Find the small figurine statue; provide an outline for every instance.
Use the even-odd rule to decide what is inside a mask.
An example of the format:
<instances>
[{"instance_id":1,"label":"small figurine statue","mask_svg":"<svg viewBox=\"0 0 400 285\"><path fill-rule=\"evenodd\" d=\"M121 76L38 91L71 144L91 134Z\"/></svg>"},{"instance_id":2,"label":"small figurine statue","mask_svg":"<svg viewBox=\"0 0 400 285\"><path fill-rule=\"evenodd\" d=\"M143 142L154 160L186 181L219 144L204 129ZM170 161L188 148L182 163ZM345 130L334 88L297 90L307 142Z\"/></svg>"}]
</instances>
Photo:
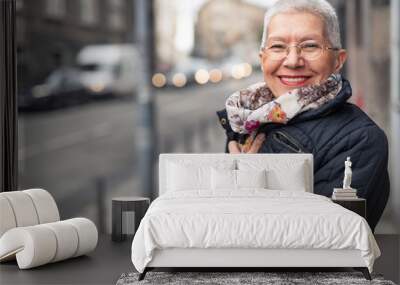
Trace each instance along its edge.
<instances>
[{"instance_id":1,"label":"small figurine statue","mask_svg":"<svg viewBox=\"0 0 400 285\"><path fill-rule=\"evenodd\" d=\"M351 170L352 162L350 161L350 157L347 157L347 159L345 162L344 180L343 181L343 189L353 189L351 188L352 172L352 168Z\"/></svg>"}]
</instances>

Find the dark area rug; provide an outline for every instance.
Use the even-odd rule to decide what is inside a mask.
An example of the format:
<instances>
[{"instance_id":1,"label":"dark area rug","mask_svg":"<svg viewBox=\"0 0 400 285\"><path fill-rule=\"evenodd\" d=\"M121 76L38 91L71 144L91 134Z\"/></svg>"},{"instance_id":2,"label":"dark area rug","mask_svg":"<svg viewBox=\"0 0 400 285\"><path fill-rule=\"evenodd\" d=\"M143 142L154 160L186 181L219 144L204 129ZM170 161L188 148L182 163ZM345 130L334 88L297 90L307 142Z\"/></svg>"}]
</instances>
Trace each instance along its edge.
<instances>
[{"instance_id":1,"label":"dark area rug","mask_svg":"<svg viewBox=\"0 0 400 285\"><path fill-rule=\"evenodd\" d=\"M224 285L239 284L280 284L284 285L299 284L323 284L331 285L364 284L395 285L394 282L386 280L380 275L376 275L372 274L372 281L366 280L361 272L155 272L149 271L144 280L138 281L139 273L130 273L122 274L116 284L118 285L149 284L156 284L160 285L167 284L175 285L194 284L211 284L215 285L220 284Z\"/></svg>"}]
</instances>

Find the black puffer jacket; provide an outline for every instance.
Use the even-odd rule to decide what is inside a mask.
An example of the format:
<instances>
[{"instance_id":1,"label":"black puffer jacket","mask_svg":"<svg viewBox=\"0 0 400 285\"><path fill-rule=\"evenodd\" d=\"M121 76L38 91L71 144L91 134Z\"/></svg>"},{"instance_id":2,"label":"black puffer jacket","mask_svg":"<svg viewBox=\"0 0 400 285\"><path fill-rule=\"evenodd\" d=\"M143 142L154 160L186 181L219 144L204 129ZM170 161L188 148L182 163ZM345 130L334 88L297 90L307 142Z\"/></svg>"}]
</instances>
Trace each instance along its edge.
<instances>
[{"instance_id":1,"label":"black puffer jacket","mask_svg":"<svg viewBox=\"0 0 400 285\"><path fill-rule=\"evenodd\" d=\"M314 193L330 197L334 187L342 187L344 172L344 162L349 155L351 157L353 173L351 187L358 189L358 196L367 199L367 221L373 231L383 212L389 196L390 185L388 173L388 144L386 135L363 111L353 104L346 102L352 95L351 87L347 80L343 80L343 88L336 98L317 109L310 110L300 114L289 121L287 125L272 123L263 125L259 131L266 133L266 138L258 153L312 153L314 157ZM231 130L225 109L217 112L222 126L226 129L227 139L225 151L228 152L227 144L231 140L239 141L243 139Z\"/></svg>"}]
</instances>

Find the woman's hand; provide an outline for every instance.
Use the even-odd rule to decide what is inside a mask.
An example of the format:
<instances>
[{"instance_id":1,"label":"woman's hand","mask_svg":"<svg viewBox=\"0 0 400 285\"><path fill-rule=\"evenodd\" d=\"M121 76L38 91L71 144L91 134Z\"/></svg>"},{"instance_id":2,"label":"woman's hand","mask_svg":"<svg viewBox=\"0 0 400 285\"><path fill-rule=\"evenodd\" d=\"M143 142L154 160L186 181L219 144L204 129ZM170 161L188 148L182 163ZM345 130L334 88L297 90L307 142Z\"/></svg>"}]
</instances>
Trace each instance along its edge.
<instances>
[{"instance_id":1,"label":"woman's hand","mask_svg":"<svg viewBox=\"0 0 400 285\"><path fill-rule=\"evenodd\" d=\"M257 153L265 139L265 135L264 133L260 133L254 139L251 137L248 138L249 142L248 140L244 145L239 144L238 142L233 140L228 143L228 147L229 153L237 154L238 153Z\"/></svg>"}]
</instances>

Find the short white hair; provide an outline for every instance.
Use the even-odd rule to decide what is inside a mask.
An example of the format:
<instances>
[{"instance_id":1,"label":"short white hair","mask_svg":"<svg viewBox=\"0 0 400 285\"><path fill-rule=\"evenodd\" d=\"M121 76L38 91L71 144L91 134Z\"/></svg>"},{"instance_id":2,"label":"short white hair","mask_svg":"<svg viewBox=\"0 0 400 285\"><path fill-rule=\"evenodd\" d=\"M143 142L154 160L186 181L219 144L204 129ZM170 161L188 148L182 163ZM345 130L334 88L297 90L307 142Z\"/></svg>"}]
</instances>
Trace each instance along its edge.
<instances>
[{"instance_id":1,"label":"short white hair","mask_svg":"<svg viewBox=\"0 0 400 285\"><path fill-rule=\"evenodd\" d=\"M268 27L272 18L278 14L282 13L295 12L306 12L314 14L322 18L324 22L325 28L325 35L327 39L332 46L336 48L342 48L339 24L337 15L332 5L325 0L278 0L274 5L269 8L265 14L264 19L263 33L262 38L261 45L261 49L265 48L268 35Z\"/></svg>"}]
</instances>

